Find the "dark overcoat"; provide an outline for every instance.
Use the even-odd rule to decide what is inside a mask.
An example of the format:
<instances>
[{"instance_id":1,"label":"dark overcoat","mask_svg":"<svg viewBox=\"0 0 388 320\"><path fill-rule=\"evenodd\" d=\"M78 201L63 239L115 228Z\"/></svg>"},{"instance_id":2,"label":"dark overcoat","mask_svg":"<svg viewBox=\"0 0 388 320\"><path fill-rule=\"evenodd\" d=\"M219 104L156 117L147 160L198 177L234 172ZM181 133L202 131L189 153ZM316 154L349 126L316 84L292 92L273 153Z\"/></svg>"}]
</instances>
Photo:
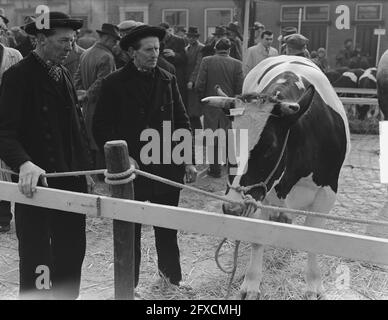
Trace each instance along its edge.
<instances>
[{"instance_id":1,"label":"dark overcoat","mask_svg":"<svg viewBox=\"0 0 388 320\"><path fill-rule=\"evenodd\" d=\"M228 96L233 97L241 93L244 79L242 69L242 64L239 60L232 58L225 53L217 53L216 55L203 58L200 67L196 83L196 89L201 100L202 98L218 95L215 89L215 85L219 85L221 88ZM204 129L209 129L214 130L221 128L225 130L230 129L230 121L223 111L215 108L203 106L204 120Z\"/></svg>"},{"instance_id":2,"label":"dark overcoat","mask_svg":"<svg viewBox=\"0 0 388 320\"><path fill-rule=\"evenodd\" d=\"M171 35L165 39L163 44L161 47L161 55L163 49L172 49L175 53L175 57L163 57L176 68L176 76L179 89L181 95L183 99L184 103L186 103L187 94L186 77L185 71L186 73L187 58L185 49L186 45L183 38L173 35Z\"/></svg>"},{"instance_id":3,"label":"dark overcoat","mask_svg":"<svg viewBox=\"0 0 388 320\"><path fill-rule=\"evenodd\" d=\"M49 77L48 73L31 53L17 64L13 66L4 73L3 80L0 90L0 156L8 166L17 171L24 162L30 161L48 172L62 172L84 170L91 169L90 149L83 117L78 103L77 96L69 72L62 67L64 73L63 90L59 89L56 83ZM73 185L74 179L51 179L51 186L49 181L49 186L69 190L79 191L85 188ZM84 186L85 178L78 180Z\"/></svg>"},{"instance_id":4,"label":"dark overcoat","mask_svg":"<svg viewBox=\"0 0 388 320\"><path fill-rule=\"evenodd\" d=\"M191 130L188 116L179 92L175 76L156 66L154 75L155 83L153 91L146 96L140 92L144 92L143 88L139 88L139 79L142 75L131 62L126 66L106 77L102 83L101 91L93 121L93 134L98 146L102 151L106 142L112 140L125 140L128 145L129 155L138 162L140 169L182 183L185 171L184 165L168 164L144 164L140 157L140 153L143 147L149 143L146 141L140 142L140 137L143 130L150 128L157 130L161 138L161 155L172 151L162 148L167 145L163 140L162 129L163 121L171 121L171 132L177 129L186 129ZM135 182L135 196L147 196L152 192L156 194L163 194L176 190L175 188L140 177L136 177ZM173 148L178 143L171 143Z\"/></svg>"}]
</instances>

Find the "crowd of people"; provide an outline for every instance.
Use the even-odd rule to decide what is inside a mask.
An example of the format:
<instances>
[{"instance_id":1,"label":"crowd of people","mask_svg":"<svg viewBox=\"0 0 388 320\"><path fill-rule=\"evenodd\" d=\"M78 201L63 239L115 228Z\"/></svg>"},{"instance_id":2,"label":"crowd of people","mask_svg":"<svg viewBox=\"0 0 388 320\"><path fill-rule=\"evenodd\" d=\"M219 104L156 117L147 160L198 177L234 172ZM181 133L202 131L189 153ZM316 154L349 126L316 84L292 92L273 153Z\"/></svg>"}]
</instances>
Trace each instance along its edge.
<instances>
[{"instance_id":1,"label":"crowd of people","mask_svg":"<svg viewBox=\"0 0 388 320\"><path fill-rule=\"evenodd\" d=\"M200 34L196 26L174 30L167 22L154 27L130 19L115 25L105 22L97 32L82 29L83 21L59 12L50 12L50 29L37 29L33 18L26 20L24 26L8 28L9 20L0 14L0 156L3 168L8 167L19 173L19 190L28 197L32 197L38 185L78 192L87 192L90 179L79 177L41 179L42 173L97 169L105 167L103 151L104 144L111 140L126 140L130 155L142 170L179 182L194 182L196 178L195 159L185 164L144 165L140 158L140 152L145 143L139 137L145 128L153 128L162 133L164 121L170 121L173 129L227 129L231 127L230 119L221 111L203 107L201 98L216 95L216 84L228 97L241 94L244 77L262 60L280 54L296 55L311 58L324 72L328 67L325 48L310 54L307 49L308 39L297 32L296 28L284 28L280 38L281 46L279 51L272 46L275 35L261 24L256 24L258 42L248 49L245 58L242 53L242 38L237 23L216 27L211 37L204 43L199 42ZM20 297L25 298L56 298L73 299L78 297L82 264L85 253L85 216L18 204L15 208L16 229L19 242L20 270ZM180 285L182 278L176 230L155 227L155 233L159 272L174 285ZM175 206L179 203L180 190L138 177L135 181L135 200ZM36 289L36 268L41 265L50 266L51 282L49 290ZM0 232L9 232L12 215L10 203L0 201ZM137 224L135 250L136 286L139 282L141 226ZM338 63L348 66L354 55L348 44L337 58ZM223 163L216 158L209 168L207 175L220 178ZM218 154L218 140L211 147ZM3 175L2 179L10 181L11 177ZM162 140L160 150L163 155L164 145Z\"/></svg>"}]
</instances>

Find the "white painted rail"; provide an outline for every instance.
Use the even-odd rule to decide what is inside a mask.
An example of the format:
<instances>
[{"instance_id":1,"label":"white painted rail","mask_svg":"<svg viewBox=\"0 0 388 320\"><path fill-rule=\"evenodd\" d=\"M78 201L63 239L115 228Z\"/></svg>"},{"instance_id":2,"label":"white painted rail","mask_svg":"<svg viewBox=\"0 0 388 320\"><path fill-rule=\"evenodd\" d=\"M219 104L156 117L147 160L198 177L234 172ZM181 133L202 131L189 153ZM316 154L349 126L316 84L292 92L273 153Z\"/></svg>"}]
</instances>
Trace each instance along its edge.
<instances>
[{"instance_id":1,"label":"white painted rail","mask_svg":"<svg viewBox=\"0 0 388 320\"><path fill-rule=\"evenodd\" d=\"M233 239L298 250L365 261L372 263L388 265L388 239L378 238L300 226L283 224L246 218L228 216L221 214L153 204L71 192L44 188L39 188L33 199L27 198L20 193L16 184L5 182L0 182L0 196L3 200L83 214L94 217L101 217L169 228Z\"/></svg>"}]
</instances>

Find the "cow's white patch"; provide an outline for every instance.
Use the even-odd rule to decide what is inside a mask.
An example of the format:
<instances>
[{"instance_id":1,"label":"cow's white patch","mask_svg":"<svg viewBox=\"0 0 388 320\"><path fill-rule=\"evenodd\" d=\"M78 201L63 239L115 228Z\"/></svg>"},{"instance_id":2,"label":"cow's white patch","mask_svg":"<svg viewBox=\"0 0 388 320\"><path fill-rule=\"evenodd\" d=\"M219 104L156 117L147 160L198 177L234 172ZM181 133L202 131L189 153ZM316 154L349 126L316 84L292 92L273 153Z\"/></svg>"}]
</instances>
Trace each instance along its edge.
<instances>
[{"instance_id":1,"label":"cow's white patch","mask_svg":"<svg viewBox=\"0 0 388 320\"><path fill-rule=\"evenodd\" d=\"M285 200L286 207L294 209L305 209L312 205L314 201L316 194L320 187L316 185L312 178L312 173L309 176L302 178L296 183L287 196Z\"/></svg>"},{"instance_id":2,"label":"cow's white patch","mask_svg":"<svg viewBox=\"0 0 388 320\"><path fill-rule=\"evenodd\" d=\"M305 87L302 81L303 80L298 80L300 81L295 82L295 84L298 88L300 90L305 89Z\"/></svg>"},{"instance_id":3,"label":"cow's white patch","mask_svg":"<svg viewBox=\"0 0 388 320\"><path fill-rule=\"evenodd\" d=\"M377 80L375 76L372 72L374 71L375 75L377 71L377 69L375 68L370 68L366 70L365 71L362 75L359 80L359 82L364 78L368 78L375 83L377 83Z\"/></svg>"},{"instance_id":4,"label":"cow's white patch","mask_svg":"<svg viewBox=\"0 0 388 320\"><path fill-rule=\"evenodd\" d=\"M357 83L357 77L354 73L350 72L345 72L341 75L348 78L352 81L352 82Z\"/></svg>"},{"instance_id":5,"label":"cow's white patch","mask_svg":"<svg viewBox=\"0 0 388 320\"><path fill-rule=\"evenodd\" d=\"M275 82L278 84L282 84L287 82L287 80L283 78L280 79Z\"/></svg>"},{"instance_id":6,"label":"cow's white patch","mask_svg":"<svg viewBox=\"0 0 388 320\"><path fill-rule=\"evenodd\" d=\"M326 76L322 72L317 65L310 60L303 57L282 55L265 59L254 68L251 71L247 76L244 82L243 89L243 94L255 92L260 93L266 88L271 81L282 73L292 71L299 77L303 78L313 85L318 93L326 104L342 117L345 127L347 143L347 148L346 153L348 154L350 150L350 135L348 121L344 107Z\"/></svg>"}]
</instances>

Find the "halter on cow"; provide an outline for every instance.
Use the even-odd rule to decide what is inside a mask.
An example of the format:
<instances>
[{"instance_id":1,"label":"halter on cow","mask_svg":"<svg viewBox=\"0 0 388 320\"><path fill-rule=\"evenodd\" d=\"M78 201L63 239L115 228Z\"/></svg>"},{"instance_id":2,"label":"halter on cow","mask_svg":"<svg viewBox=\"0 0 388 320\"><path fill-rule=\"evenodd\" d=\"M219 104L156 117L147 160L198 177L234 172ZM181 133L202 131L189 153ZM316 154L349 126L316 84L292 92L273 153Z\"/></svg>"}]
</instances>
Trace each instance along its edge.
<instances>
[{"instance_id":1,"label":"halter on cow","mask_svg":"<svg viewBox=\"0 0 388 320\"><path fill-rule=\"evenodd\" d=\"M328 213L334 206L338 185L339 173L350 147L348 122L343 106L326 77L316 65L307 59L293 56L281 56L266 59L254 68L247 76L244 83L242 96L236 98L224 97L210 97L202 100L210 106L221 107L228 112L232 108L242 109L242 115L234 116L233 129L248 129L248 154L240 160L240 165L245 169L242 175L229 177L230 186L227 191L227 197L240 202L247 195L266 204L295 209L301 209L324 213ZM263 245L252 244L252 255L241 290L241 298L256 299L260 292L259 288L262 276ZM320 275L316 260L316 254L308 253L307 284L308 298L318 298L322 292ZM240 215L242 210L241 205L223 204L223 211L227 214ZM305 224L309 226L322 227L324 220L308 217ZM264 210L257 210L251 216L269 220L271 213Z\"/></svg>"}]
</instances>

